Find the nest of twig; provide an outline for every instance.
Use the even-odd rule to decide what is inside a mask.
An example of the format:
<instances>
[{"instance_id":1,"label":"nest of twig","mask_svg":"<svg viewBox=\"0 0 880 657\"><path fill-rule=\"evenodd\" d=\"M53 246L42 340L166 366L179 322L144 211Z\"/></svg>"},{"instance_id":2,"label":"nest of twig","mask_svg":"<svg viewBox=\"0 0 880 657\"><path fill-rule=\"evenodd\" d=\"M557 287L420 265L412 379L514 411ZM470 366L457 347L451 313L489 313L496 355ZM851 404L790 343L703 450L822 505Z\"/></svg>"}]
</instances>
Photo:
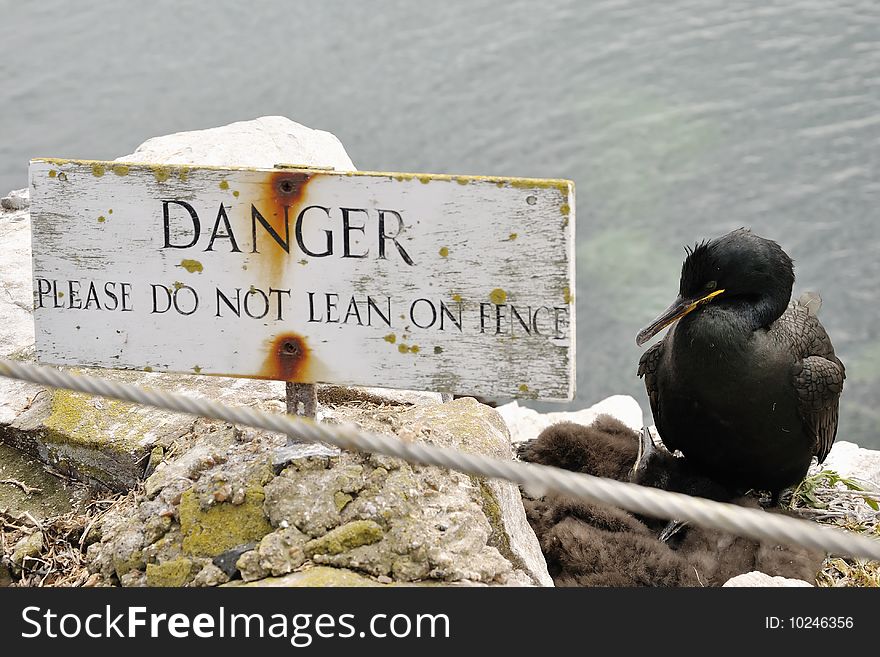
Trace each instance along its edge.
<instances>
[{"instance_id":1,"label":"nest of twig","mask_svg":"<svg viewBox=\"0 0 880 657\"><path fill-rule=\"evenodd\" d=\"M833 470L815 467L793 493L790 506L803 516L825 524L832 524L848 530L880 537L880 492L868 482L842 477ZM876 561L829 556L824 562L816 582L818 586L837 587L855 586L860 587L880 587L880 562Z\"/></svg>"},{"instance_id":2,"label":"nest of twig","mask_svg":"<svg viewBox=\"0 0 880 657\"><path fill-rule=\"evenodd\" d=\"M29 513L15 514L6 509L0 509L0 581L3 570L11 580L0 584L35 587L46 586L65 586L72 587L101 585L100 576L89 573L85 561L87 545L98 538L95 530L105 515L112 509L122 504L133 504L134 492L124 495L113 495L91 501L84 509L41 521ZM19 564L14 564L12 558L15 546L22 540L37 533L42 534L42 548L38 554L25 556Z\"/></svg>"}]
</instances>

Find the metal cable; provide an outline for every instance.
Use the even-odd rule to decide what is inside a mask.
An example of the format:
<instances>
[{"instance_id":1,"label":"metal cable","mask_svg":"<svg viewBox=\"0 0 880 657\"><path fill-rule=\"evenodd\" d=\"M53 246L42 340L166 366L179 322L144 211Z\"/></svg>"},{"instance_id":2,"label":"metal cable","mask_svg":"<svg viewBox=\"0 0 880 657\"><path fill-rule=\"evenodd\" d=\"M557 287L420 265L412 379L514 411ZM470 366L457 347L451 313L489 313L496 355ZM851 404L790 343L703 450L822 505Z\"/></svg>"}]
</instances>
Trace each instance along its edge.
<instances>
[{"instance_id":1,"label":"metal cable","mask_svg":"<svg viewBox=\"0 0 880 657\"><path fill-rule=\"evenodd\" d=\"M351 425L323 425L305 419L230 406L208 400L115 382L97 377L71 374L54 368L0 360L0 375L39 384L147 405L167 410L187 413L286 434L305 442L323 442L351 451L377 453L415 463L444 467L472 475L508 480L539 494L553 493L588 501L608 504L651 517L672 518L754 539L814 548L836 554L880 560L880 540L813 522L676 493L559 469L554 467L493 458L415 442L405 442L389 436L367 433Z\"/></svg>"}]
</instances>

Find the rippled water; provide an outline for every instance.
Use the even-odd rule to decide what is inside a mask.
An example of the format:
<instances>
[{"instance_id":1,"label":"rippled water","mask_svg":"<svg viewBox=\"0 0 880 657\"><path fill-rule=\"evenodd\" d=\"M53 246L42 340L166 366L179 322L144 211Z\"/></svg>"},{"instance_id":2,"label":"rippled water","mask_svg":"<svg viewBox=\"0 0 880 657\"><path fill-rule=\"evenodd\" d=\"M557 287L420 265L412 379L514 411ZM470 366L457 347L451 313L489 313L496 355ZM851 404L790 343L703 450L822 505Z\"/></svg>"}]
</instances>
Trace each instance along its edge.
<instances>
[{"instance_id":1,"label":"rippled water","mask_svg":"<svg viewBox=\"0 0 880 657\"><path fill-rule=\"evenodd\" d=\"M744 225L779 241L797 262L796 290L819 289L825 301L821 316L849 370L839 437L880 448L880 263L880 231L874 226L880 201L880 5L873 0L838 3L803 0L768 7L762 0L625 0L598 2L295 2L128 3L0 0L0 78L5 86L0 108L0 191L25 185L27 159L40 155L109 159L128 152L150 136L277 113L338 135L359 168L573 178L578 186L578 406L619 391L634 394L648 407L634 370L640 353L633 336L675 296L683 245Z\"/></svg>"}]
</instances>

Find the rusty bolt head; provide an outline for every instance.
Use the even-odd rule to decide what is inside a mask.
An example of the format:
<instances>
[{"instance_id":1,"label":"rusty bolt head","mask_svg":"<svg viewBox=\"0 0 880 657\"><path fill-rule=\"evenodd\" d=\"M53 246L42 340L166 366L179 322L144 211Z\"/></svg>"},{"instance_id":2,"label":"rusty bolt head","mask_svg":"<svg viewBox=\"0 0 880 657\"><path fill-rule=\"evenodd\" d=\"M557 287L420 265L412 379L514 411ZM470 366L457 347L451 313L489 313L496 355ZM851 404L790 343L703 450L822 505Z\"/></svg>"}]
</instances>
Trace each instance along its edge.
<instances>
[{"instance_id":1,"label":"rusty bolt head","mask_svg":"<svg viewBox=\"0 0 880 657\"><path fill-rule=\"evenodd\" d=\"M292 179L284 179L279 182L278 187L280 192L284 194L291 194L295 192L297 186Z\"/></svg>"},{"instance_id":2,"label":"rusty bolt head","mask_svg":"<svg viewBox=\"0 0 880 657\"><path fill-rule=\"evenodd\" d=\"M298 357L300 354L300 347L295 342L291 341L286 341L281 344L280 353L283 356L287 356Z\"/></svg>"}]
</instances>

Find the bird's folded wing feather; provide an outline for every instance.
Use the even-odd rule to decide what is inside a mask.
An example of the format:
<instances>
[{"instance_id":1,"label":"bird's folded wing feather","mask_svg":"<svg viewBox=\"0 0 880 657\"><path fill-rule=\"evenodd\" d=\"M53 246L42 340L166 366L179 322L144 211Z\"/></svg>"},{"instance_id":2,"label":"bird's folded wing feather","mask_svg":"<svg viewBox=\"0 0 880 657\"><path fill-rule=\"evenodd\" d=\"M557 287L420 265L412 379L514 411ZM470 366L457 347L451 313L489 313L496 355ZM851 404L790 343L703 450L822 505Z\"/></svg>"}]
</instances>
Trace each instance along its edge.
<instances>
[{"instance_id":1,"label":"bird's folded wing feather","mask_svg":"<svg viewBox=\"0 0 880 657\"><path fill-rule=\"evenodd\" d=\"M837 433L839 400L845 377L845 369L842 363L836 356L830 340L824 328L807 307L794 302L770 329L778 339L787 342L797 360L793 373L795 386L799 399L799 407L806 426L816 439L814 452L820 463L824 461L834 442Z\"/></svg>"}]
</instances>

